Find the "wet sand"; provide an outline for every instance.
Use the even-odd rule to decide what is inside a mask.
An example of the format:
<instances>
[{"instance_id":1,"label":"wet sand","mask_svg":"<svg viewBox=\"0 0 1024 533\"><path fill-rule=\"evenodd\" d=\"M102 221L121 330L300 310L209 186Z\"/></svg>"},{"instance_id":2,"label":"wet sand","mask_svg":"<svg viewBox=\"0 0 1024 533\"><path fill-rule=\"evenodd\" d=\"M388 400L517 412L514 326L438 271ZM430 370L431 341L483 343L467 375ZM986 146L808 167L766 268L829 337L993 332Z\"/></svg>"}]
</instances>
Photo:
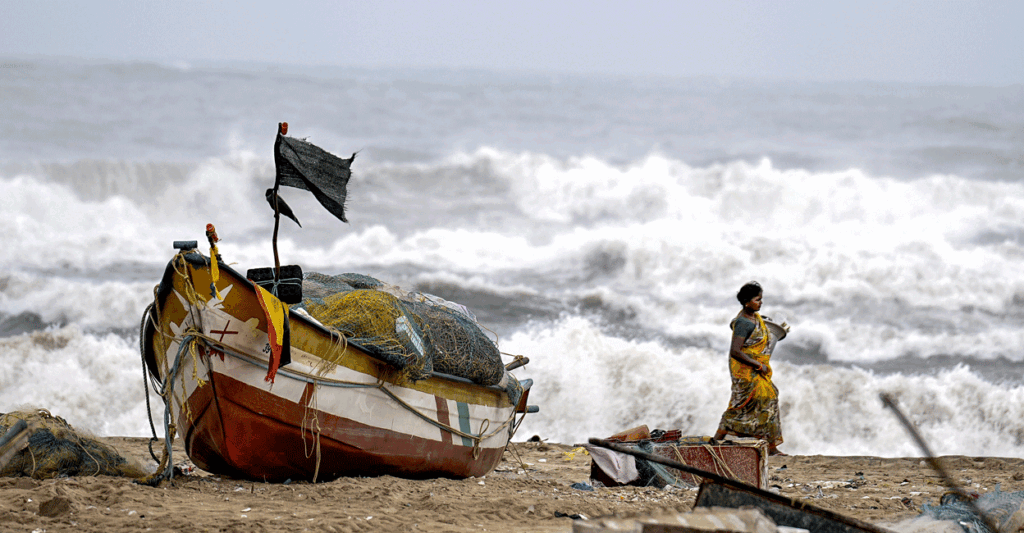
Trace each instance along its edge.
<instances>
[{"instance_id":1,"label":"wet sand","mask_svg":"<svg viewBox=\"0 0 1024 533\"><path fill-rule=\"evenodd\" d=\"M128 531L252 531L275 532L312 531L345 532L369 531L478 532L570 532L573 516L630 518L691 510L697 489L620 487L585 491L572 488L572 483L589 482L591 457L571 445L536 442L512 443L496 471L482 478L411 480L389 477L340 479L325 483L268 484L219 477L197 470L156 487L140 486L129 479L102 476L39 480L28 478L0 478L0 531L64 531L87 532ZM918 458L900 459L843 456L787 456L768 458L769 484L783 496L804 499L816 506L875 524L895 523L919 515L922 503L935 504L946 490L939 476ZM953 477L966 488L984 494L1000 484L1003 491L1024 491L1024 459L951 456L940 458ZM125 455L153 467L143 438L106 438ZM189 465L180 447L174 461Z\"/></svg>"}]
</instances>

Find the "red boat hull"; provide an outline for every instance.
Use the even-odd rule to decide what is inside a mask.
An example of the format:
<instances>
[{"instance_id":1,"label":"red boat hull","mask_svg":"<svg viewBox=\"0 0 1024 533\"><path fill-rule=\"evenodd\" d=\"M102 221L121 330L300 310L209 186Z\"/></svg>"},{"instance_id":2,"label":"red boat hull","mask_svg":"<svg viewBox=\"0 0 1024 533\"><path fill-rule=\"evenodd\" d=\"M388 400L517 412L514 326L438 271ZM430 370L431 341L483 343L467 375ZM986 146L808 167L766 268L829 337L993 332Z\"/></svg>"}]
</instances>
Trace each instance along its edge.
<instances>
[{"instance_id":1,"label":"red boat hull","mask_svg":"<svg viewBox=\"0 0 1024 533\"><path fill-rule=\"evenodd\" d=\"M188 400L195 419L193 424L184 419L183 434L188 455L197 466L209 472L255 480L282 481L289 479L332 479L345 476L393 475L412 478L484 476L500 462L503 449L481 449L478 457L473 459L471 448L454 455L450 443L419 438L398 432L384 430L321 412L310 411L309 407L286 401L224 375L213 374L210 385L198 389ZM312 420L314 416L320 421L320 434L294 425L287 420Z\"/></svg>"}]
</instances>

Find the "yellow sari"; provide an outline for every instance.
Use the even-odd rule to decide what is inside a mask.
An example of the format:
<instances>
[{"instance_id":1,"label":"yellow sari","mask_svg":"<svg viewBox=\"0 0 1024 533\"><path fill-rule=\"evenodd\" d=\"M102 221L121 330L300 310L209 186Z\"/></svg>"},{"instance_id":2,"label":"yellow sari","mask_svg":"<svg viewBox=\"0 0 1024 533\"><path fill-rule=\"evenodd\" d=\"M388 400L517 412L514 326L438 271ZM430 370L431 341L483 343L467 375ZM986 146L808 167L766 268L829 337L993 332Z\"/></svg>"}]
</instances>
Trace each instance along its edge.
<instances>
[{"instance_id":1,"label":"yellow sari","mask_svg":"<svg viewBox=\"0 0 1024 533\"><path fill-rule=\"evenodd\" d=\"M732 435L762 439L772 446L777 446L783 442L778 402L778 390L771 381L772 372L769 363L771 354L766 352L772 335L759 314L755 313L755 329L744 342L741 351L755 361L766 366L767 370L765 375L758 374L755 369L730 357L730 372L732 381L731 396L728 408L722 416L719 430Z\"/></svg>"}]
</instances>

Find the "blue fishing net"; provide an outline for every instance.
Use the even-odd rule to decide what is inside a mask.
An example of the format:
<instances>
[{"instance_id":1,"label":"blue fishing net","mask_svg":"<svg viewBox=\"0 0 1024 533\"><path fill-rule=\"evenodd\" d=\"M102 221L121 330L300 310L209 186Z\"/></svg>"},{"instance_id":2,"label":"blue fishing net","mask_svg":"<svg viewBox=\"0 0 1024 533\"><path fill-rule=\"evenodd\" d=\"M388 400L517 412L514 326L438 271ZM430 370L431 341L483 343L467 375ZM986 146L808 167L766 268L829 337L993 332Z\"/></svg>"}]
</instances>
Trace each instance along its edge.
<instances>
[{"instance_id":1,"label":"blue fishing net","mask_svg":"<svg viewBox=\"0 0 1024 533\"><path fill-rule=\"evenodd\" d=\"M1003 492L998 485L994 491L978 496L975 503L979 510L989 516L992 521L999 525L1000 531L1015 533L1024 523L1024 492ZM938 520L947 520L957 523L967 533L998 533L987 527L982 517L977 514L965 498L974 498L952 492L948 492L941 497L939 506L922 505L922 515Z\"/></svg>"},{"instance_id":2,"label":"blue fishing net","mask_svg":"<svg viewBox=\"0 0 1024 533\"><path fill-rule=\"evenodd\" d=\"M41 409L34 411L23 411L0 414L0 435L4 434L19 421L23 420L33 427L26 447L13 454L5 464L0 464L0 477L32 477L36 479L48 479L57 477L106 475L113 476L124 476L138 479L147 475L139 465L123 456L113 447L77 431L61 417L51 415L48 411Z\"/></svg>"}]
</instances>

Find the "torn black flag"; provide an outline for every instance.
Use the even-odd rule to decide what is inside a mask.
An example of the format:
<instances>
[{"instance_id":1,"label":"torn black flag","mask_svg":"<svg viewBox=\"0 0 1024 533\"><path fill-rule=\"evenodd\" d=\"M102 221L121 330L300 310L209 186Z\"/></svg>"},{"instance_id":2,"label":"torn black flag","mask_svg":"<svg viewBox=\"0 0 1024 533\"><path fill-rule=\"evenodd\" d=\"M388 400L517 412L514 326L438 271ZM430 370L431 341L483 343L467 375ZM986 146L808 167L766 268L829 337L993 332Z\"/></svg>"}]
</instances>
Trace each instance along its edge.
<instances>
[{"instance_id":1,"label":"torn black flag","mask_svg":"<svg viewBox=\"0 0 1024 533\"><path fill-rule=\"evenodd\" d=\"M356 155L348 159L342 159L306 141L286 136L279 133L276 140L274 152L276 168L276 185L293 187L310 191L326 209L343 222L347 222L344 211L347 192L347 184L351 174L350 167Z\"/></svg>"}]
</instances>

